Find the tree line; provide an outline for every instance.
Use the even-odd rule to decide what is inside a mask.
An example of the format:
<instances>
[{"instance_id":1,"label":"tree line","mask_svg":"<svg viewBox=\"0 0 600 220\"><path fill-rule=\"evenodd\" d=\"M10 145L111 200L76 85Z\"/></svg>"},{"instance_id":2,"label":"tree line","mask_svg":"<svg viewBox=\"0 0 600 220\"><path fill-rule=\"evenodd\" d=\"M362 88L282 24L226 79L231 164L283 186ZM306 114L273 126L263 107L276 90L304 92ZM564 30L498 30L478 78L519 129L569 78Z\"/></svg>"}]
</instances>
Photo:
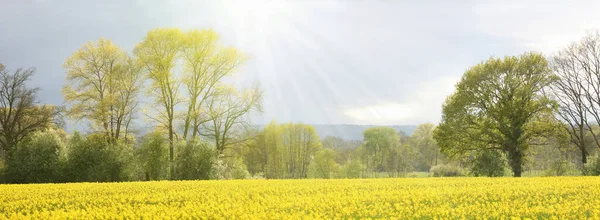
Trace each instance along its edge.
<instances>
[{"instance_id":1,"label":"tree line","mask_svg":"<svg viewBox=\"0 0 600 220\"><path fill-rule=\"evenodd\" d=\"M41 182L116 181L181 179L288 178L354 178L410 176L422 172L437 176L473 175L478 176L522 176L525 171L543 170L547 176L568 174L599 175L600 161L596 153L600 145L600 62L600 34L591 31L585 38L550 56L532 52L501 58L491 58L468 69L442 107L442 121L438 124L421 124L411 136L384 126L365 129L362 141L349 141L334 137L319 137L312 126L300 123L279 124L274 121L263 127L255 126L250 119L253 115L261 113L263 92L259 85L237 86L230 81L249 57L237 49L219 44L219 34L210 29L184 30L169 28L151 30L130 54L106 38L88 42L65 60L66 82L62 90L66 106L41 105L37 98L38 88L29 87L27 83L36 71L32 68L10 71L0 63L0 168L2 181L14 183ZM86 124L86 132L69 134L64 131L65 118ZM151 130L144 132L138 121L143 121Z\"/></svg>"}]
</instances>

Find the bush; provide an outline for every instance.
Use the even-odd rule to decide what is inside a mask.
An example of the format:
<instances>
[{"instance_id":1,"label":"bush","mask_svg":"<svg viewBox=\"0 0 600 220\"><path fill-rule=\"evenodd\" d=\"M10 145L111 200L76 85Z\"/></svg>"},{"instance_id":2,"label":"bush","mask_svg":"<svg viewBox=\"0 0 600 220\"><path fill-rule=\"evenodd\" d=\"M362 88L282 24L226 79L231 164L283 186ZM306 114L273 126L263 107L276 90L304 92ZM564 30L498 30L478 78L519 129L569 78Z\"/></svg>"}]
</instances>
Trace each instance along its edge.
<instances>
[{"instance_id":1,"label":"bush","mask_svg":"<svg viewBox=\"0 0 600 220\"><path fill-rule=\"evenodd\" d=\"M340 168L339 164L337 164L336 160L338 156L336 151L327 147L326 149L322 149L316 152L314 158L311 162L309 166L308 175L311 178L319 178L328 179L338 175Z\"/></svg>"},{"instance_id":2,"label":"bush","mask_svg":"<svg viewBox=\"0 0 600 220\"><path fill-rule=\"evenodd\" d=\"M134 172L133 169L133 146L121 143L113 144L109 144L102 134L93 134L83 137L76 131L69 143L69 149L67 165L67 172L68 176L67 181L80 182L101 182L124 181L133 179Z\"/></svg>"},{"instance_id":3,"label":"bush","mask_svg":"<svg viewBox=\"0 0 600 220\"><path fill-rule=\"evenodd\" d=\"M569 161L565 160L558 160L551 164L550 168L545 171L544 175L547 176L559 176L572 175L576 173L577 173L577 168L575 164Z\"/></svg>"},{"instance_id":4,"label":"bush","mask_svg":"<svg viewBox=\"0 0 600 220\"><path fill-rule=\"evenodd\" d=\"M251 176L247 169L245 164L240 160L235 160L232 165L231 168L231 177L234 179L247 179Z\"/></svg>"},{"instance_id":5,"label":"bush","mask_svg":"<svg viewBox=\"0 0 600 220\"><path fill-rule=\"evenodd\" d=\"M434 177L446 177L463 176L463 174L461 168L455 166L449 165L440 164L440 165L433 166L430 170Z\"/></svg>"},{"instance_id":6,"label":"bush","mask_svg":"<svg viewBox=\"0 0 600 220\"><path fill-rule=\"evenodd\" d=\"M505 157L501 152L494 150L487 150L475 153L474 158L471 162L470 160L471 173L475 176L500 177L505 175L505 169L507 161Z\"/></svg>"},{"instance_id":7,"label":"bush","mask_svg":"<svg viewBox=\"0 0 600 220\"><path fill-rule=\"evenodd\" d=\"M350 159L345 165L341 167L341 172L340 170L341 176L339 177L344 178L351 178L349 179L358 178L363 178L365 175L366 168L365 166L360 160L356 159Z\"/></svg>"},{"instance_id":8,"label":"bush","mask_svg":"<svg viewBox=\"0 0 600 220\"><path fill-rule=\"evenodd\" d=\"M142 138L142 142L140 146L136 151L137 160L139 163L141 171L144 173L144 178L146 181L151 180L159 180L168 178L169 158L168 140L164 138L161 134L157 132L153 132L148 134Z\"/></svg>"},{"instance_id":9,"label":"bush","mask_svg":"<svg viewBox=\"0 0 600 220\"><path fill-rule=\"evenodd\" d=\"M210 179L214 172L213 167L216 161L215 160L214 149L209 144L198 139L197 139L186 142L179 143L177 155L175 162L174 178L181 180L195 180L199 179L204 180Z\"/></svg>"},{"instance_id":10,"label":"bush","mask_svg":"<svg viewBox=\"0 0 600 220\"><path fill-rule=\"evenodd\" d=\"M27 137L14 148L9 151L6 163L5 174L5 181L12 183L38 183L61 182L62 169L65 159L65 146L58 134L52 130L45 132L35 132Z\"/></svg>"},{"instance_id":11,"label":"bush","mask_svg":"<svg viewBox=\"0 0 600 220\"><path fill-rule=\"evenodd\" d=\"M586 176L599 176L600 174L600 158L597 153L596 155L588 157L587 163L583 165L582 170L582 174Z\"/></svg>"}]
</instances>

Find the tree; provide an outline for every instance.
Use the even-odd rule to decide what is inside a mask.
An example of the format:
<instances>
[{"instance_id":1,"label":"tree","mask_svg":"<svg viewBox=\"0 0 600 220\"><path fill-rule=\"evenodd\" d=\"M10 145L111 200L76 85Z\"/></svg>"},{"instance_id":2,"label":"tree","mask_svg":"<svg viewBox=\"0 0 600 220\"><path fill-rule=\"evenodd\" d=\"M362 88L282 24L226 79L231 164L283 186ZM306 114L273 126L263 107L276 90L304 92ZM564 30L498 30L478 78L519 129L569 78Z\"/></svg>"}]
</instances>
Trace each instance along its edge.
<instances>
[{"instance_id":1,"label":"tree","mask_svg":"<svg viewBox=\"0 0 600 220\"><path fill-rule=\"evenodd\" d=\"M214 141L218 155L222 155L227 147L243 142L255 137L242 135L254 127L250 124L249 114L262 111L261 100L262 102L262 92L257 85L250 89L241 90L227 86L222 86L216 94L212 95L209 101L207 109L209 118L208 123L203 124L202 136L206 137Z\"/></svg>"},{"instance_id":2,"label":"tree","mask_svg":"<svg viewBox=\"0 0 600 220\"><path fill-rule=\"evenodd\" d=\"M309 167L316 152L322 148L320 140L314 128L311 125L287 123L289 124L278 124L274 121L265 127L251 147L250 155L245 156L246 160L250 164L249 169L256 173L257 169L264 173L266 178L274 179L281 178L306 178L308 175Z\"/></svg>"},{"instance_id":3,"label":"tree","mask_svg":"<svg viewBox=\"0 0 600 220\"><path fill-rule=\"evenodd\" d=\"M314 157L309 168L309 173L313 177L318 178L329 179L335 176L339 172L340 166L336 161L337 155L336 151L327 147L316 152Z\"/></svg>"},{"instance_id":4,"label":"tree","mask_svg":"<svg viewBox=\"0 0 600 220\"><path fill-rule=\"evenodd\" d=\"M156 131L145 135L142 139L141 146L137 150L137 155L146 180L158 180L163 179L167 177L168 167L168 141L164 138L162 133Z\"/></svg>"},{"instance_id":5,"label":"tree","mask_svg":"<svg viewBox=\"0 0 600 220\"><path fill-rule=\"evenodd\" d=\"M527 53L517 57L511 56L500 59L492 58L467 70L460 82L455 86L457 91L448 98L443 106L442 120L433 135L441 150L451 155L460 154L475 150L499 150L507 154L510 166L516 178L521 176L524 156L534 138L546 134L550 126L545 126L544 115L551 115L556 108L556 103L544 94L544 90L555 80L546 60L541 54Z\"/></svg>"},{"instance_id":6,"label":"tree","mask_svg":"<svg viewBox=\"0 0 600 220\"><path fill-rule=\"evenodd\" d=\"M361 148L362 155L367 165L367 169L374 171L381 172L386 171L385 168L386 157L390 155L390 152L398 146L400 142L400 139L394 128L389 127L380 126L382 127L373 127L368 129L363 132L364 139L363 140L363 145L359 148Z\"/></svg>"},{"instance_id":7,"label":"tree","mask_svg":"<svg viewBox=\"0 0 600 220\"><path fill-rule=\"evenodd\" d=\"M208 121L212 118L206 116L205 104L220 86L224 77L231 75L236 67L243 63L245 57L233 47L222 47L218 45L219 35L211 29L205 29L203 30L192 30L184 34L183 38L182 53L185 69L183 83L187 89L189 97L187 112L184 122L183 139L187 139L189 132L193 139L198 134L200 125Z\"/></svg>"},{"instance_id":8,"label":"tree","mask_svg":"<svg viewBox=\"0 0 600 220\"><path fill-rule=\"evenodd\" d=\"M426 123L418 126L415 131L410 138L410 144L418 153L418 163L416 168L421 171L429 171L431 167L437 165L440 154L437 144L433 138L433 132L436 126L430 123Z\"/></svg>"},{"instance_id":9,"label":"tree","mask_svg":"<svg viewBox=\"0 0 600 220\"><path fill-rule=\"evenodd\" d=\"M182 37L182 32L178 29L156 29L148 32L144 40L135 47L134 52L135 56L145 72L147 77L150 81L149 94L154 98L156 109L156 116L148 116L166 128L169 141L169 147L170 173L173 174L174 170L173 165L174 157L175 131L175 113L176 107L181 101L179 90L180 83L174 71L178 55L182 45L181 41Z\"/></svg>"},{"instance_id":10,"label":"tree","mask_svg":"<svg viewBox=\"0 0 600 220\"><path fill-rule=\"evenodd\" d=\"M4 66L0 66L0 154L4 154L19 144L25 138L30 134L36 131L41 131L54 126L59 126L62 124L61 117L62 108L50 105L42 105L38 104L37 96L38 88L28 88L26 82L35 74L35 69L31 68L26 70L18 69L13 73L6 70Z\"/></svg>"},{"instance_id":11,"label":"tree","mask_svg":"<svg viewBox=\"0 0 600 220\"><path fill-rule=\"evenodd\" d=\"M137 96L140 86L140 72L134 61L127 53L107 39L100 40L87 43L66 60L63 66L67 71L66 84L63 88L63 95L66 101L72 105L67 114L77 120L86 119L92 122L92 130L101 132L106 135L109 142L115 143L128 135L130 126L137 103Z\"/></svg>"},{"instance_id":12,"label":"tree","mask_svg":"<svg viewBox=\"0 0 600 220\"><path fill-rule=\"evenodd\" d=\"M586 163L590 154L588 148L589 144L586 137L590 132L593 139L593 144L600 149L600 141L597 137L598 135L591 127L600 123L600 64L598 61L600 58L600 34L597 32L591 32L578 43L573 43L550 58L552 70L560 79L555 82L552 87L554 96L560 105L558 113L559 118L569 126L565 127L570 136L571 142L580 150L582 163Z\"/></svg>"}]
</instances>

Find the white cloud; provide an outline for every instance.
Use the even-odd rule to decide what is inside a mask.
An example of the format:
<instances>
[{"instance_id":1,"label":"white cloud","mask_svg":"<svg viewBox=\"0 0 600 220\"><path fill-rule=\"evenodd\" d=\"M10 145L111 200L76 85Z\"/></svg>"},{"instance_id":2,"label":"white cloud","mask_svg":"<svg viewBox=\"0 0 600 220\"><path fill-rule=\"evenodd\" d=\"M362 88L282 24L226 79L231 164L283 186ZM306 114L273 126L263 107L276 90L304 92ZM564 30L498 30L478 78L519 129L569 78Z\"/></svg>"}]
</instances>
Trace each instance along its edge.
<instances>
[{"instance_id":1,"label":"white cloud","mask_svg":"<svg viewBox=\"0 0 600 220\"><path fill-rule=\"evenodd\" d=\"M458 82L458 78L448 77L433 80L418 87L418 90L414 91L413 99L402 102L386 101L364 106L348 108L343 110L343 114L351 119L354 123L361 124L379 124L383 125L400 124L418 124L426 122L432 122L437 123L441 115L441 106L447 96L451 94L454 90L454 85Z\"/></svg>"}]
</instances>

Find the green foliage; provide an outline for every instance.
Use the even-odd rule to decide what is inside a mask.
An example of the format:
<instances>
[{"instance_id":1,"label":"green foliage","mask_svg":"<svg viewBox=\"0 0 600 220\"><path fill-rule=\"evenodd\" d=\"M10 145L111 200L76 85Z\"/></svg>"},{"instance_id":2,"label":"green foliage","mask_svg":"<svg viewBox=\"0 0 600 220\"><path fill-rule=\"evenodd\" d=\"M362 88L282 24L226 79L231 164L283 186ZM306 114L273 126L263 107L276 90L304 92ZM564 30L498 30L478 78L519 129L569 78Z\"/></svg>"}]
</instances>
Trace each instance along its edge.
<instances>
[{"instance_id":1,"label":"green foliage","mask_svg":"<svg viewBox=\"0 0 600 220\"><path fill-rule=\"evenodd\" d=\"M312 126L303 124L293 124L291 123L279 125L272 121L269 125L264 128L263 134L259 135L259 139L254 147L259 148L263 148L257 151L266 153L266 158L258 158L267 163L264 167L265 177L273 179L282 178L307 178L311 159L314 155L321 147L320 139Z\"/></svg>"},{"instance_id":2,"label":"green foliage","mask_svg":"<svg viewBox=\"0 0 600 220\"><path fill-rule=\"evenodd\" d=\"M552 164L545 172L544 175L547 176L560 176L573 175L578 173L578 170L576 165L570 161L566 160L562 159L564 160L558 160L553 163Z\"/></svg>"},{"instance_id":3,"label":"green foliage","mask_svg":"<svg viewBox=\"0 0 600 220\"><path fill-rule=\"evenodd\" d=\"M161 133L157 132L153 132L148 134L142 138L142 142L136 153L137 155L137 159L141 168L144 173L146 180L155 180L166 179L168 176L168 140Z\"/></svg>"},{"instance_id":4,"label":"green foliage","mask_svg":"<svg viewBox=\"0 0 600 220\"><path fill-rule=\"evenodd\" d=\"M330 179L338 175L340 167L336 160L338 156L335 150L328 148L322 149L316 152L314 158L311 163L309 167L309 177L314 178Z\"/></svg>"},{"instance_id":5,"label":"green foliage","mask_svg":"<svg viewBox=\"0 0 600 220\"><path fill-rule=\"evenodd\" d=\"M339 165L345 163L347 160L356 156L356 150L360 147L361 143L360 141L351 141L345 140L341 138L333 136L325 136L322 141L322 148L330 148L335 150L338 155L336 161Z\"/></svg>"},{"instance_id":6,"label":"green foliage","mask_svg":"<svg viewBox=\"0 0 600 220\"><path fill-rule=\"evenodd\" d=\"M505 175L506 160L504 155L500 151L496 150L484 150L473 153L473 158L470 162L471 172L474 176L501 177Z\"/></svg>"},{"instance_id":7,"label":"green foliage","mask_svg":"<svg viewBox=\"0 0 600 220\"><path fill-rule=\"evenodd\" d=\"M58 182L62 181L62 172L65 160L65 145L57 132L58 131L51 130L44 132L37 131L29 136L16 147L11 149L7 158L5 174L6 181L12 183L37 183Z\"/></svg>"},{"instance_id":8,"label":"green foliage","mask_svg":"<svg viewBox=\"0 0 600 220\"><path fill-rule=\"evenodd\" d=\"M76 132L70 140L69 145L68 157L66 175L68 175L66 181L81 182L102 182L125 181L133 179L134 173L133 146L119 142L115 144L109 143L107 138L103 135L99 134L91 134L85 137Z\"/></svg>"},{"instance_id":9,"label":"green foliage","mask_svg":"<svg viewBox=\"0 0 600 220\"><path fill-rule=\"evenodd\" d=\"M583 165L582 172L583 175L588 176L599 176L600 174L600 158L599 154L596 154L596 155L589 157L588 156L588 161L587 163Z\"/></svg>"},{"instance_id":10,"label":"green foliage","mask_svg":"<svg viewBox=\"0 0 600 220\"><path fill-rule=\"evenodd\" d=\"M231 171L230 171L232 180L233 179L247 179L251 177L251 176L247 169L245 164L240 160L234 160L231 166Z\"/></svg>"},{"instance_id":11,"label":"green foliage","mask_svg":"<svg viewBox=\"0 0 600 220\"><path fill-rule=\"evenodd\" d=\"M443 114L441 123L434 132L434 137L442 151L450 155L461 155L477 149L491 149L500 150L507 154L510 166L516 176L521 176L524 158L533 139L547 133L553 127L548 119L552 116L557 104L546 96L543 89L549 86L555 79L543 54L526 53L518 57L510 56L500 59L492 58L467 70L460 81L456 86L456 92L447 98L443 106Z\"/></svg>"},{"instance_id":12,"label":"green foliage","mask_svg":"<svg viewBox=\"0 0 600 220\"><path fill-rule=\"evenodd\" d=\"M433 166L430 170L434 177L449 177L462 176L464 175L461 168L455 166L449 165L440 164L440 165Z\"/></svg>"},{"instance_id":13,"label":"green foliage","mask_svg":"<svg viewBox=\"0 0 600 220\"><path fill-rule=\"evenodd\" d=\"M364 138L363 140L363 144L360 148L360 152L362 160L365 161L368 169L378 172L382 172L387 171L385 168L386 156L389 156L391 151L398 147L400 139L394 128L381 126L382 127L375 127L365 130L363 134Z\"/></svg>"},{"instance_id":14,"label":"green foliage","mask_svg":"<svg viewBox=\"0 0 600 220\"><path fill-rule=\"evenodd\" d=\"M442 156L437 145L437 144L433 138L433 132L436 125L429 123L419 125L415 131L412 135L409 140L410 146L415 149L413 150L417 153L414 168L419 171L428 171L431 167L436 165L441 162L440 159Z\"/></svg>"},{"instance_id":15,"label":"green foliage","mask_svg":"<svg viewBox=\"0 0 600 220\"><path fill-rule=\"evenodd\" d=\"M360 160L356 159L350 159L346 164L341 167L340 176L340 177L345 178L361 178L365 177L366 167Z\"/></svg>"},{"instance_id":16,"label":"green foliage","mask_svg":"<svg viewBox=\"0 0 600 220\"><path fill-rule=\"evenodd\" d=\"M213 167L216 164L215 151L209 144L198 139L194 139L189 141L180 143L177 147L178 150L175 162L173 178L180 180L205 180L210 179L214 172Z\"/></svg>"}]
</instances>

